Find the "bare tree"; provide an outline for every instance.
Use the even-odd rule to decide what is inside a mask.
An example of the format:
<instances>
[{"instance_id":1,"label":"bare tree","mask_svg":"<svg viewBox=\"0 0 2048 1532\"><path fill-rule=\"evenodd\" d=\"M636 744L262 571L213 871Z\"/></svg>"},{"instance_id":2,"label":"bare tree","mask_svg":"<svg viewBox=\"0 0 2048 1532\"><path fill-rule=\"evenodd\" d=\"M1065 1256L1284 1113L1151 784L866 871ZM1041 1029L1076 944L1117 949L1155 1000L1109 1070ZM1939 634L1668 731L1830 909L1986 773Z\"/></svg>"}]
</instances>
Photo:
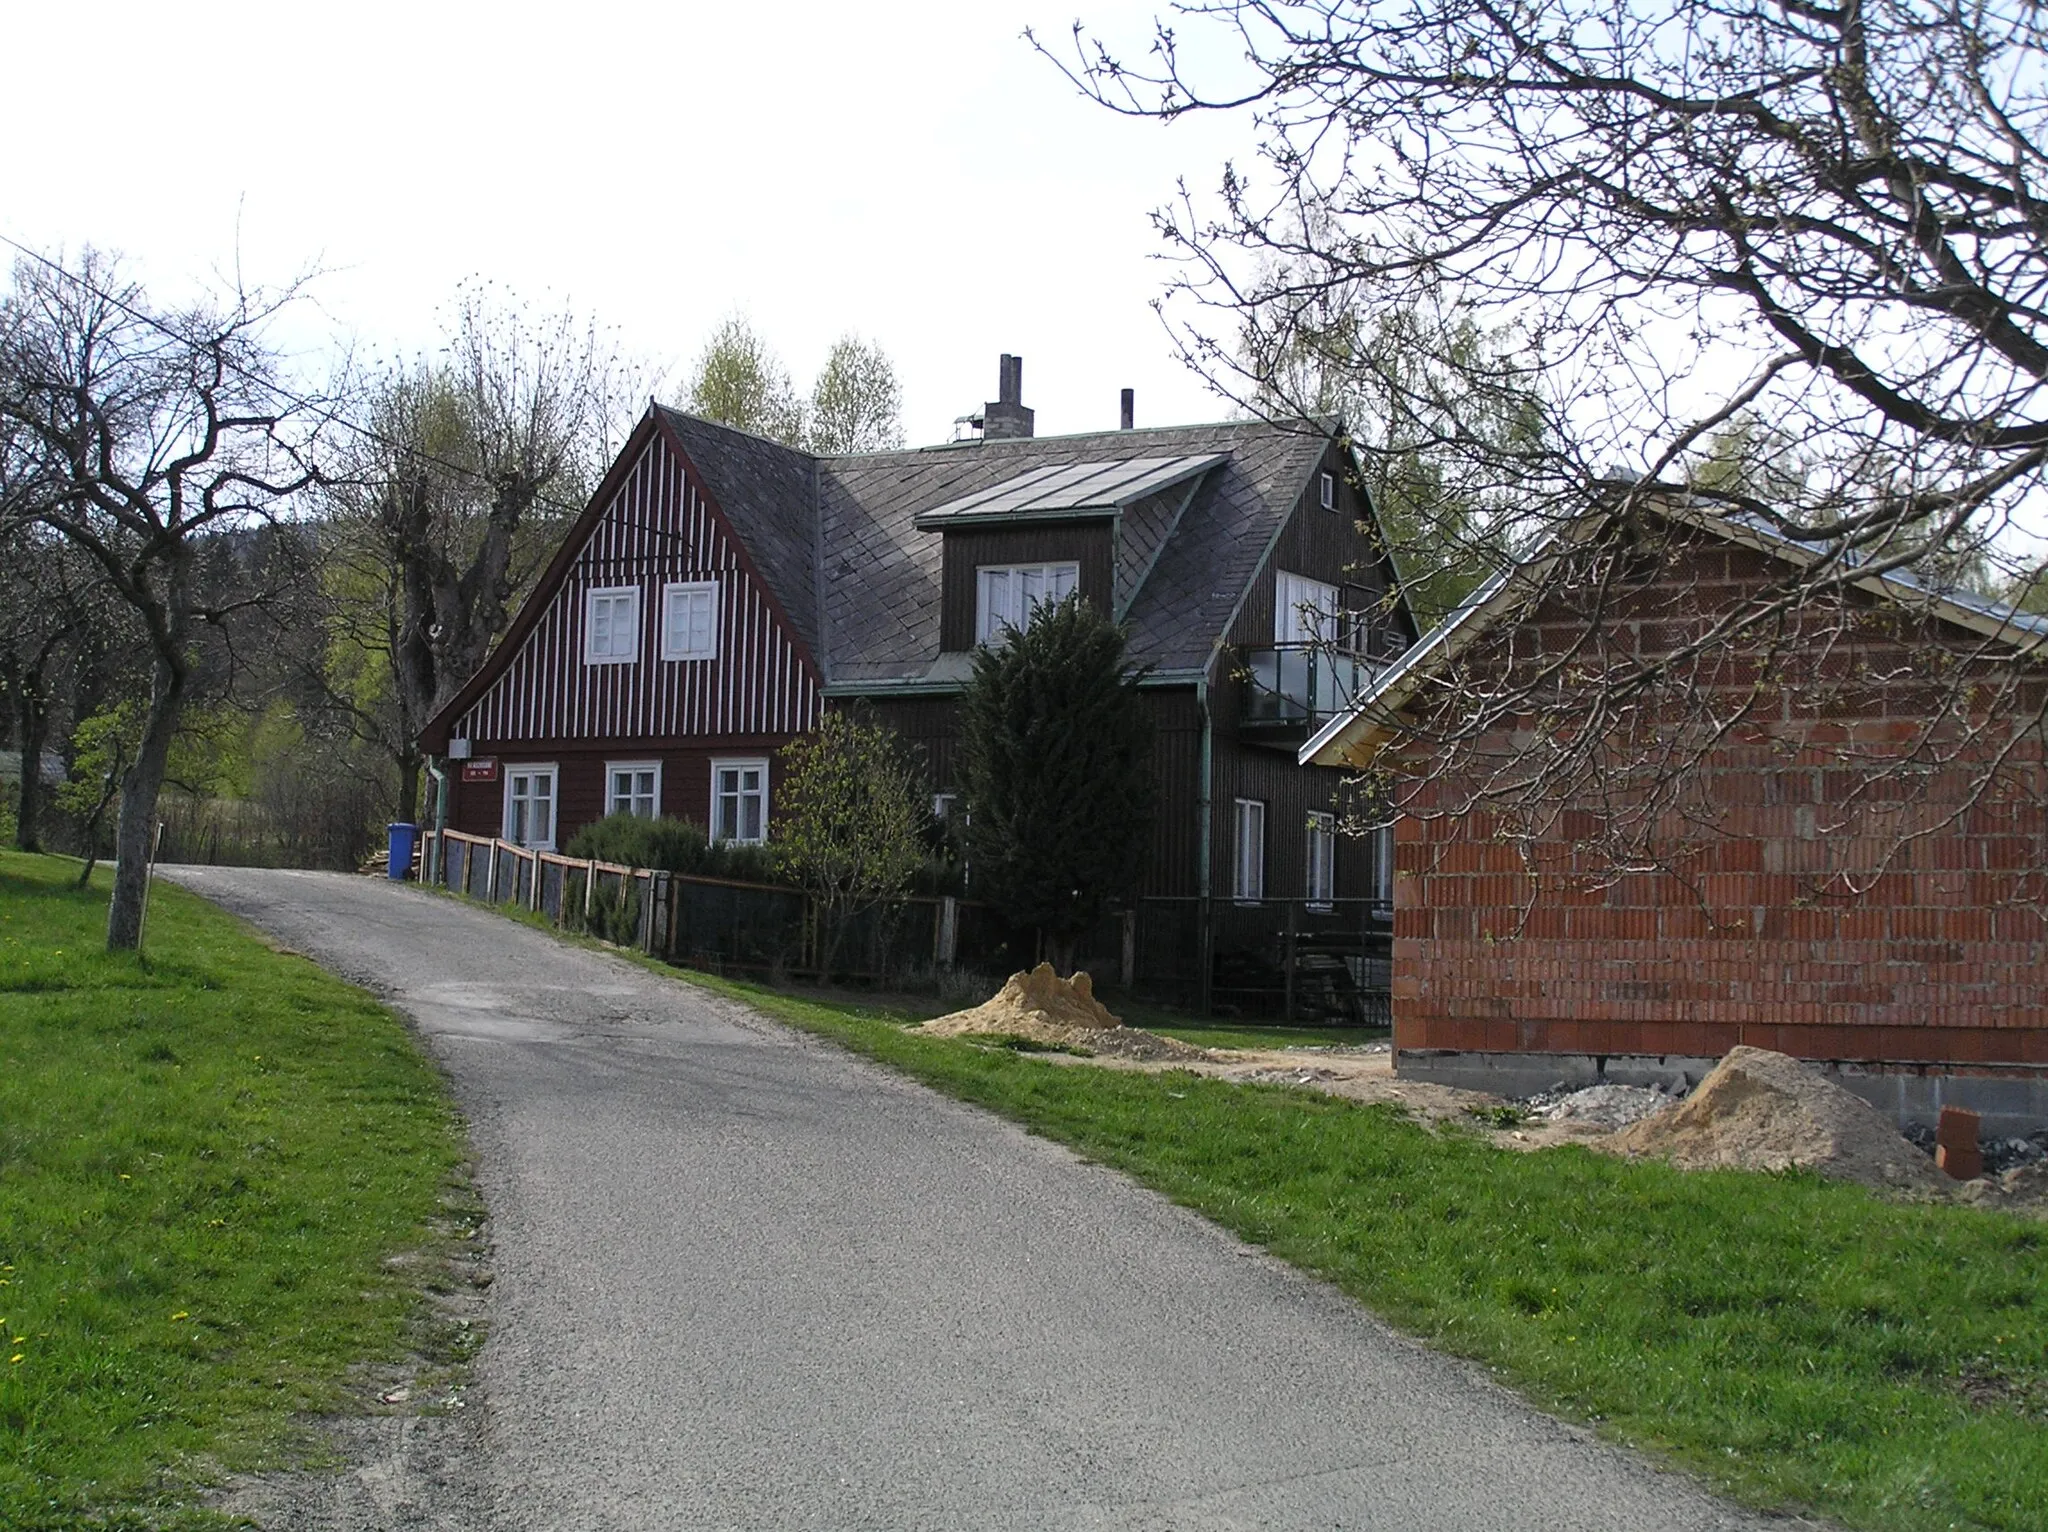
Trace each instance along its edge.
<instances>
[{"instance_id":1,"label":"bare tree","mask_svg":"<svg viewBox=\"0 0 2048 1532\"><path fill-rule=\"evenodd\" d=\"M893 363L879 346L850 333L834 343L816 381L811 400L805 446L820 455L885 450L901 447L904 439L901 418L901 389Z\"/></svg>"},{"instance_id":2,"label":"bare tree","mask_svg":"<svg viewBox=\"0 0 2048 1532\"><path fill-rule=\"evenodd\" d=\"M602 471L636 400L639 373L623 361L611 335L567 310L537 318L474 288L459 297L444 354L390 369L362 389L346 448L326 498L324 545L327 646L312 661L328 706L345 712L358 736L375 743L394 764L402 819L418 817L421 727L473 676Z\"/></svg>"},{"instance_id":3,"label":"bare tree","mask_svg":"<svg viewBox=\"0 0 2048 1532\"><path fill-rule=\"evenodd\" d=\"M240 292L182 309L160 309L106 257L88 253L73 272L47 259L23 258L0 319L0 410L11 483L36 485L32 498L8 508L9 517L40 522L95 563L109 593L126 607L144 636L151 662L151 691L134 757L122 775L114 889L108 917L108 947L132 949L138 944L151 828L173 737L192 680L195 635L258 596L212 600L196 569L202 540L213 534L262 522L314 481L306 408L281 389L263 330L281 302Z\"/></svg>"},{"instance_id":4,"label":"bare tree","mask_svg":"<svg viewBox=\"0 0 2048 1532\"><path fill-rule=\"evenodd\" d=\"M1062 67L1104 106L1142 116L1243 110L1255 126L1257 160L1226 169L1214 204L1186 194L1158 220L1183 269L1168 302L1187 359L1248 403L1304 408L1281 362L1314 345L1347 394L1447 422L1428 450L1459 484L1512 512L1513 593L1545 649L1466 655L1400 723L1415 730L1402 791L1415 811L1467 812L1538 801L1606 804L1579 832L1602 876L1686 858L1683 798L1702 753L1780 709L1848 708L1850 682L1899 688L1914 735L1835 752L1865 806L1903 792L1917 771L1954 770L1942 814L1961 814L2012 789L2015 752L2041 718L2031 633L1959 630L1937 617L1934 588L1984 567L2024 597L2042 578L2029 542L2048 452L2048 85L2041 12L2016 0L1960 8L1927 0L1654 0L1634 6L1524 0L1195 0L1139 61L1116 57L1079 34ZM1676 503L1781 540L1754 590L1736 599L1711 582L1673 598L1667 583L1716 566L1658 531ZM1442 317L1393 354L1347 341L1337 319L1400 312ZM1529 430L1462 430L1444 398L1536 401ZM1925 827L1876 808L1856 838L1868 874ZM1642 628L1646 566L1684 619ZM1463 325L1512 342L1465 353L1438 341ZM1730 435L1759 420L1746 470L1727 472ZM1872 583L1911 573L1878 603L1906 619L1873 618ZM1458 535L1425 511L1414 538Z\"/></svg>"}]
</instances>

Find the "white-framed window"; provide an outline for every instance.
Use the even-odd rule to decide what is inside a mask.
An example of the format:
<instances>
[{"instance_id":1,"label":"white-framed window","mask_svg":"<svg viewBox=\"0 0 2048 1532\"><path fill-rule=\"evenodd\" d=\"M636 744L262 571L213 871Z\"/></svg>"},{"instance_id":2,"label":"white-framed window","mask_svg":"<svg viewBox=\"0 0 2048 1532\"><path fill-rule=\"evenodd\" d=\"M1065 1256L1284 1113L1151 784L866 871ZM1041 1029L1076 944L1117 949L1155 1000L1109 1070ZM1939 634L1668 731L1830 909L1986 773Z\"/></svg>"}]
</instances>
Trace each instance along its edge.
<instances>
[{"instance_id":1,"label":"white-framed window","mask_svg":"<svg viewBox=\"0 0 2048 1532\"><path fill-rule=\"evenodd\" d=\"M708 660L717 658L717 628L718 586L716 581L670 583L665 586L662 634L662 655L665 660L683 661Z\"/></svg>"},{"instance_id":2,"label":"white-framed window","mask_svg":"<svg viewBox=\"0 0 2048 1532\"><path fill-rule=\"evenodd\" d=\"M1332 643L1339 637L1340 595L1337 585L1281 570L1276 572L1274 639L1276 644Z\"/></svg>"},{"instance_id":3,"label":"white-framed window","mask_svg":"<svg viewBox=\"0 0 2048 1532\"><path fill-rule=\"evenodd\" d=\"M1334 869L1336 842L1335 817L1331 812L1311 811L1308 816L1306 854L1306 899L1313 906L1328 907L1334 897Z\"/></svg>"},{"instance_id":4,"label":"white-framed window","mask_svg":"<svg viewBox=\"0 0 2048 1532\"><path fill-rule=\"evenodd\" d=\"M503 839L528 849L553 850L555 845L558 770L555 764L507 764L504 769Z\"/></svg>"},{"instance_id":5,"label":"white-framed window","mask_svg":"<svg viewBox=\"0 0 2048 1532\"><path fill-rule=\"evenodd\" d=\"M1319 503L1322 509L1333 510L1336 506L1335 476L1329 472L1322 472L1319 476Z\"/></svg>"},{"instance_id":6,"label":"white-framed window","mask_svg":"<svg viewBox=\"0 0 2048 1532\"><path fill-rule=\"evenodd\" d=\"M1074 592L1078 582L1078 562L1033 565L977 566L976 643L983 644L999 641L1006 628L1025 629L1041 606L1056 605Z\"/></svg>"},{"instance_id":7,"label":"white-framed window","mask_svg":"<svg viewBox=\"0 0 2048 1532\"><path fill-rule=\"evenodd\" d=\"M630 663L637 661L640 644L640 593L638 587L600 587L591 589L586 595L585 662L592 664Z\"/></svg>"},{"instance_id":8,"label":"white-framed window","mask_svg":"<svg viewBox=\"0 0 2048 1532\"><path fill-rule=\"evenodd\" d=\"M938 792L933 795L931 809L933 820L944 823L950 819L958 803L959 795L954 792Z\"/></svg>"},{"instance_id":9,"label":"white-framed window","mask_svg":"<svg viewBox=\"0 0 2048 1532\"><path fill-rule=\"evenodd\" d=\"M711 838L715 841L760 844L767 840L768 810L768 762L764 759L724 760L712 762Z\"/></svg>"},{"instance_id":10,"label":"white-framed window","mask_svg":"<svg viewBox=\"0 0 2048 1532\"><path fill-rule=\"evenodd\" d=\"M1371 835L1373 899L1379 904L1391 906L1394 900L1395 842L1394 825L1390 823L1375 828Z\"/></svg>"},{"instance_id":11,"label":"white-framed window","mask_svg":"<svg viewBox=\"0 0 2048 1532\"><path fill-rule=\"evenodd\" d=\"M1264 894L1266 805L1262 800L1235 799L1235 847L1233 881L1233 899L1248 902L1263 900Z\"/></svg>"},{"instance_id":12,"label":"white-framed window","mask_svg":"<svg viewBox=\"0 0 2048 1532\"><path fill-rule=\"evenodd\" d=\"M658 817L660 810L661 765L658 761L608 762L606 768L606 815L625 813L648 818Z\"/></svg>"}]
</instances>

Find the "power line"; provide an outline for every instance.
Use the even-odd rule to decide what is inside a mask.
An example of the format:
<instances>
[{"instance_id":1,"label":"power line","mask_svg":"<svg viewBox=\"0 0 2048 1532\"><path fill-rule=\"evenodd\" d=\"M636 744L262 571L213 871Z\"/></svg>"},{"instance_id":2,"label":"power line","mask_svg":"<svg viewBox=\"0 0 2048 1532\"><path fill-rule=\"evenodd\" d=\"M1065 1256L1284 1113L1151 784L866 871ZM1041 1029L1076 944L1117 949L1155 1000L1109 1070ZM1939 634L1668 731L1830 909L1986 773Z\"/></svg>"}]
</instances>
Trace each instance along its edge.
<instances>
[{"instance_id":1,"label":"power line","mask_svg":"<svg viewBox=\"0 0 2048 1532\"><path fill-rule=\"evenodd\" d=\"M336 408L304 397L270 378L260 376L230 357L223 356L220 361L244 380L266 390L298 410L328 422L386 448L467 477L477 477L476 470L398 440L345 415ZM190 339L154 315L136 306L44 253L0 231L0 242L166 337L183 342ZM537 492L534 502L573 517L585 509Z\"/></svg>"}]
</instances>

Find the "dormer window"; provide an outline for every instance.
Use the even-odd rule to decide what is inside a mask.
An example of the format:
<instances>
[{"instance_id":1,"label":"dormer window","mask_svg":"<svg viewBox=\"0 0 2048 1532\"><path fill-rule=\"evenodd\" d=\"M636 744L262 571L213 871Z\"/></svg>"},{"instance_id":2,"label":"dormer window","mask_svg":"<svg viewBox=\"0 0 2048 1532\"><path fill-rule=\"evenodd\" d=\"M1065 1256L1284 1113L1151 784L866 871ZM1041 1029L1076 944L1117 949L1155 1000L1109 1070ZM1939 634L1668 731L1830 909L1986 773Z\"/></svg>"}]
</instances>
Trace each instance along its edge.
<instances>
[{"instance_id":1,"label":"dormer window","mask_svg":"<svg viewBox=\"0 0 2048 1532\"><path fill-rule=\"evenodd\" d=\"M1075 591L1079 576L1078 561L1032 565L977 566L976 642L983 645L1000 641L1006 628L1025 629L1042 607L1057 605Z\"/></svg>"}]
</instances>

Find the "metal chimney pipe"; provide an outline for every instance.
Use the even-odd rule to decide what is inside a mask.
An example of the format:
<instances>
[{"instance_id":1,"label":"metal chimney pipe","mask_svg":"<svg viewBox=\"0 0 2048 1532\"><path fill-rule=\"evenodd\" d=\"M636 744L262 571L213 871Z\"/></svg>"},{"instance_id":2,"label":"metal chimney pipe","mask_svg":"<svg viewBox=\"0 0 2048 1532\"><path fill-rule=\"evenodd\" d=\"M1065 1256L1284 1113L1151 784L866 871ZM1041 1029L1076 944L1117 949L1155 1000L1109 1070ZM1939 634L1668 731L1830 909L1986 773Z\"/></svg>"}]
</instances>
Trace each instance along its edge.
<instances>
[{"instance_id":1,"label":"metal chimney pipe","mask_svg":"<svg viewBox=\"0 0 2048 1532\"><path fill-rule=\"evenodd\" d=\"M1000 357L999 374L999 403L1021 405L1021 379L1022 357L1004 353Z\"/></svg>"},{"instance_id":2,"label":"metal chimney pipe","mask_svg":"<svg viewBox=\"0 0 2048 1532\"><path fill-rule=\"evenodd\" d=\"M1120 430L1134 430L1134 389L1126 388L1121 391L1120 404Z\"/></svg>"}]
</instances>

